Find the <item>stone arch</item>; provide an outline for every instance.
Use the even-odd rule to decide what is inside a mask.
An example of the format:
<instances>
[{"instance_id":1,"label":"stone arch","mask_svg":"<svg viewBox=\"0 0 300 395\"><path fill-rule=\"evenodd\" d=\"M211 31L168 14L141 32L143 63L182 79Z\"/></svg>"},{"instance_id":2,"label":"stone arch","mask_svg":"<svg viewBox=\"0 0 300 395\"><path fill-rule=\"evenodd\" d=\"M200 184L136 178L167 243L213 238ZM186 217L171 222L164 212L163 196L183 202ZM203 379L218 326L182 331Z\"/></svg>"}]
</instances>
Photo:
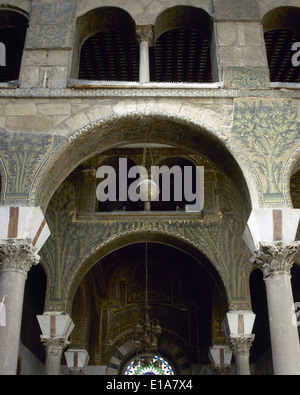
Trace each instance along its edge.
<instances>
[{"instance_id":1,"label":"stone arch","mask_svg":"<svg viewBox=\"0 0 300 395\"><path fill-rule=\"evenodd\" d=\"M290 184L292 176L299 171L300 171L300 147L298 147L291 156L288 161L284 169L283 178L283 192L286 199L288 206L293 207L293 205L291 197Z\"/></svg>"},{"instance_id":2,"label":"stone arch","mask_svg":"<svg viewBox=\"0 0 300 395\"><path fill-rule=\"evenodd\" d=\"M262 21L264 32L275 29L288 29L297 31L300 33L299 19L300 17L300 7L290 6L281 6L283 7L278 7L269 11L263 16Z\"/></svg>"},{"instance_id":3,"label":"stone arch","mask_svg":"<svg viewBox=\"0 0 300 395\"><path fill-rule=\"evenodd\" d=\"M91 251L90 255L83 258L73 270L74 274L65 288L65 293L62 307L63 311L72 311L72 317L76 312L80 290L89 288L89 294L96 306L94 317L100 317L99 309L103 307L103 317L109 317L110 324L103 330L106 335L100 342L95 335L95 342L89 343L91 360L96 364L100 363L99 351L101 355L101 365L108 365L108 374L120 374L121 364L131 359L137 349L133 342L136 319L143 314L143 286L138 287L134 285L136 280L143 271L142 262L144 258L145 241L149 242L149 254L150 273L154 274L152 267L157 267L157 273L149 277L152 281L156 279L158 285L149 288L149 296L155 294L159 290L160 299L149 297L150 316L158 319L162 327L162 332L158 344L158 350L161 355L172 360L177 367L176 374L190 374L190 366L192 355L192 350L187 342L189 331L187 326L189 321L186 311L181 310L182 306L190 306L192 316L197 311L206 311L209 317L215 317L212 306L216 303L216 298L212 296L217 294L218 305L224 315L228 305L228 299L227 295L230 291L212 261L207 259L200 249L182 236L160 231L140 229L114 236ZM201 338L205 347L209 345L213 331L210 327L211 319L207 318L200 327ZM132 286L128 288L129 299L120 297L119 288L125 272L125 277ZM165 251L172 254L171 265L164 266L160 256L150 251ZM170 284L179 284L175 299L166 297L174 289ZM181 318L185 324L180 330L176 323ZM171 282L159 280L157 276L170 279ZM92 325L85 332L88 339L90 330L93 330ZM182 296L186 293L193 295L192 299ZM198 328L198 320L189 328ZM97 282L96 288L91 292L95 278ZM81 316L78 330L83 329ZM161 292L161 284L166 286L165 292ZM104 298L102 304L96 295ZM100 265L105 276L100 275ZM124 342L129 345L124 351ZM85 341L80 338L82 347ZM124 322L121 326L119 331L119 322ZM171 317L176 319L172 324ZM134 259L131 251L135 251ZM187 305L185 304L187 300L191 302ZM89 313L85 313L88 318ZM72 335L72 345L74 340Z\"/></svg>"},{"instance_id":4,"label":"stone arch","mask_svg":"<svg viewBox=\"0 0 300 395\"><path fill-rule=\"evenodd\" d=\"M160 349L161 353L164 357L168 358L169 362L172 363L175 369L175 373L181 375L191 375L192 373L191 367L188 356L185 351L183 343L183 339L174 339L168 342L164 341L160 345ZM118 375L123 374L127 362L129 363L131 358L133 358L135 350L136 349L132 339L130 339L121 344L112 355L111 359L108 364L107 369L107 375Z\"/></svg>"},{"instance_id":5,"label":"stone arch","mask_svg":"<svg viewBox=\"0 0 300 395\"><path fill-rule=\"evenodd\" d=\"M61 299L62 306L59 307L64 310L71 311L74 298L78 287L80 283L85 276L94 265L109 254L122 248L136 243L151 242L160 244L164 244L179 250L189 255L197 261L201 263L211 277L217 288L221 297L224 309L227 309L231 295L230 287L223 275L222 271L217 262L211 261L199 247L188 239L181 235L172 233L167 231L162 231L154 229L148 229L142 226L142 228L114 235L110 239L106 240L101 244L92 249L89 254L78 260L72 272L72 274L65 285ZM45 311L49 310L49 294L47 296ZM48 283L48 290L52 284Z\"/></svg>"},{"instance_id":6,"label":"stone arch","mask_svg":"<svg viewBox=\"0 0 300 395\"><path fill-rule=\"evenodd\" d=\"M154 40L156 41L160 35L169 30L179 28L187 28L194 29L200 32L206 36L210 41L212 34L212 19L210 15L203 9L191 6L183 6L179 5L167 9L164 11L156 18L154 30Z\"/></svg>"},{"instance_id":7,"label":"stone arch","mask_svg":"<svg viewBox=\"0 0 300 395\"><path fill-rule=\"evenodd\" d=\"M33 181L30 191L30 202L40 207L45 211L49 202L55 191L63 181L77 166L93 156L113 147L120 147L124 144L131 143L144 143L145 130L149 130L149 142L171 144L175 147L183 147L204 156L221 168L232 178L248 207L257 206L262 193L259 178L252 165L238 146L216 130L186 119L187 118L161 113L131 113L120 116L114 116L94 122L79 130L57 146L49 155L40 167Z\"/></svg>"},{"instance_id":8,"label":"stone arch","mask_svg":"<svg viewBox=\"0 0 300 395\"><path fill-rule=\"evenodd\" d=\"M8 177L6 168L2 159L0 155L0 202L5 200L7 189Z\"/></svg>"},{"instance_id":9,"label":"stone arch","mask_svg":"<svg viewBox=\"0 0 300 395\"><path fill-rule=\"evenodd\" d=\"M80 53L82 45L87 39L95 34L106 30L113 31L117 31L127 35L133 40L135 41L135 22L128 12L118 7L100 7L89 11L77 18L76 25L76 37L73 51L72 74L71 74L73 78L77 78L79 69Z\"/></svg>"}]
</instances>

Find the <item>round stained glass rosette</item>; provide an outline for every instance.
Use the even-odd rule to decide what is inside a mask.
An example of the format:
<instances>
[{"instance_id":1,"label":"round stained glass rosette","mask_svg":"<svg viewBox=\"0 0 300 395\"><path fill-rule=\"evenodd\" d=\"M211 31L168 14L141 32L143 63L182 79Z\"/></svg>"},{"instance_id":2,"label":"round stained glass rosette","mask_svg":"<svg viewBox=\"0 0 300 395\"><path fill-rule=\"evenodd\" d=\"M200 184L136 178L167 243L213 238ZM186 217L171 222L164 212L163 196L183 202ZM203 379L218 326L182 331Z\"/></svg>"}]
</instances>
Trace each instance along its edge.
<instances>
[{"instance_id":1,"label":"round stained glass rosette","mask_svg":"<svg viewBox=\"0 0 300 395\"><path fill-rule=\"evenodd\" d=\"M134 361L131 362L127 368L125 372L125 375L174 375L174 371L172 367L169 362L161 357L157 356L156 355L153 359L153 363L148 364L143 366L139 364L135 365ZM159 367L157 363L157 362L160 362Z\"/></svg>"}]
</instances>

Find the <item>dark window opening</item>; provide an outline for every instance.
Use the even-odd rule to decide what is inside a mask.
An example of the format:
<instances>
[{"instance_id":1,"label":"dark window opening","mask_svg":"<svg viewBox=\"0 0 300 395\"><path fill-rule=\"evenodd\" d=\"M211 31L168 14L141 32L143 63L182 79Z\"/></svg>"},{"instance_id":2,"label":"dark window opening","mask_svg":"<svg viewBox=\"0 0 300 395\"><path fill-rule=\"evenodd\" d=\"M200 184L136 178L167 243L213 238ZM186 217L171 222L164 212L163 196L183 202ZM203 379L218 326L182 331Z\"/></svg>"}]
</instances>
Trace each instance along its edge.
<instances>
[{"instance_id":1,"label":"dark window opening","mask_svg":"<svg viewBox=\"0 0 300 395\"><path fill-rule=\"evenodd\" d=\"M293 66L292 58L295 53L292 49L293 44L300 41L300 33L286 29L277 29L269 31L264 34L270 74L271 82L300 83L300 67Z\"/></svg>"},{"instance_id":2,"label":"dark window opening","mask_svg":"<svg viewBox=\"0 0 300 395\"><path fill-rule=\"evenodd\" d=\"M94 80L119 81L138 81L139 77L139 48L132 38L125 34L115 31L102 31L87 39L83 45L81 51L79 77L79 79Z\"/></svg>"},{"instance_id":3,"label":"dark window opening","mask_svg":"<svg viewBox=\"0 0 300 395\"><path fill-rule=\"evenodd\" d=\"M204 35L192 29L180 28L167 31L159 37L154 48L150 48L150 59L151 81L160 82L212 82L210 54L210 47L209 42Z\"/></svg>"}]
</instances>

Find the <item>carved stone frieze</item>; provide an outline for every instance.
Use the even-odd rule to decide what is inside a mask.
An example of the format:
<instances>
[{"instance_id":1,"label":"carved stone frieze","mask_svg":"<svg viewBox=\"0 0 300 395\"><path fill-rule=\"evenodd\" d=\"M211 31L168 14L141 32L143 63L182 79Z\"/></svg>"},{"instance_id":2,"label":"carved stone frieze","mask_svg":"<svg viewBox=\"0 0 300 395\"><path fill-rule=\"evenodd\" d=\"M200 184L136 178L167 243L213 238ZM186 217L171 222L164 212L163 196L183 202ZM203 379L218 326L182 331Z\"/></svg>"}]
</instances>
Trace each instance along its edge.
<instances>
[{"instance_id":1,"label":"carved stone frieze","mask_svg":"<svg viewBox=\"0 0 300 395\"><path fill-rule=\"evenodd\" d=\"M290 274L294 261L295 256L299 251L300 243L296 242L290 245L286 245L281 242L276 242L271 244L261 243L260 250L255 252L255 256L253 258L253 263L262 270L265 280L275 273L285 273Z\"/></svg>"},{"instance_id":2,"label":"carved stone frieze","mask_svg":"<svg viewBox=\"0 0 300 395\"><path fill-rule=\"evenodd\" d=\"M12 240L0 240L0 272L7 271L16 271L21 273L27 276L28 272L32 266L38 265L40 258L38 254L37 255L36 249L29 240Z\"/></svg>"}]
</instances>

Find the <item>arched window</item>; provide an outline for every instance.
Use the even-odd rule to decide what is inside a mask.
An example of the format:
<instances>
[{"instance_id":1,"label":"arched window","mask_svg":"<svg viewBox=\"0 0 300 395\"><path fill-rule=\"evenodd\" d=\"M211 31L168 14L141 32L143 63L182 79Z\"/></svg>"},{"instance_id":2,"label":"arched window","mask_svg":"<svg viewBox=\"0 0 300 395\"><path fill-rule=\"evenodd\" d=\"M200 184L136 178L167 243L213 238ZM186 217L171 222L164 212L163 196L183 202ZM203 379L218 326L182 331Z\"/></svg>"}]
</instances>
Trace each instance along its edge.
<instances>
[{"instance_id":1,"label":"arched window","mask_svg":"<svg viewBox=\"0 0 300 395\"><path fill-rule=\"evenodd\" d=\"M18 80L19 76L27 29L28 23L28 19L22 14L16 11L4 10L0 10L0 32L1 54L0 79L1 83ZM2 60L5 60L4 66Z\"/></svg>"},{"instance_id":2,"label":"arched window","mask_svg":"<svg viewBox=\"0 0 300 395\"><path fill-rule=\"evenodd\" d=\"M161 82L212 82L212 77L211 73L212 69L210 54L210 45L212 26L212 22L210 17L204 10L193 7L180 6L176 6L165 11L158 17L155 26L155 46L150 48L150 72L152 81Z\"/></svg>"},{"instance_id":3,"label":"arched window","mask_svg":"<svg viewBox=\"0 0 300 395\"><path fill-rule=\"evenodd\" d=\"M296 67L292 62L293 54L294 56L293 46L296 42L300 43L300 8L294 7L281 7L271 11L264 17L262 22L264 31L265 42L270 74L271 83L272 82L295 83L300 82L300 66Z\"/></svg>"},{"instance_id":4,"label":"arched window","mask_svg":"<svg viewBox=\"0 0 300 395\"><path fill-rule=\"evenodd\" d=\"M132 360L127 366L124 373L126 375L174 375L175 371L172 364L165 358L161 356L154 356L152 361L147 364L143 364L139 363L138 359Z\"/></svg>"},{"instance_id":5,"label":"arched window","mask_svg":"<svg viewBox=\"0 0 300 395\"><path fill-rule=\"evenodd\" d=\"M128 13L116 7L103 7L91 11L78 19L78 30L80 38L80 54L78 78L85 80L128 81L138 81L139 63L139 48L135 39L135 23Z\"/></svg>"}]
</instances>

